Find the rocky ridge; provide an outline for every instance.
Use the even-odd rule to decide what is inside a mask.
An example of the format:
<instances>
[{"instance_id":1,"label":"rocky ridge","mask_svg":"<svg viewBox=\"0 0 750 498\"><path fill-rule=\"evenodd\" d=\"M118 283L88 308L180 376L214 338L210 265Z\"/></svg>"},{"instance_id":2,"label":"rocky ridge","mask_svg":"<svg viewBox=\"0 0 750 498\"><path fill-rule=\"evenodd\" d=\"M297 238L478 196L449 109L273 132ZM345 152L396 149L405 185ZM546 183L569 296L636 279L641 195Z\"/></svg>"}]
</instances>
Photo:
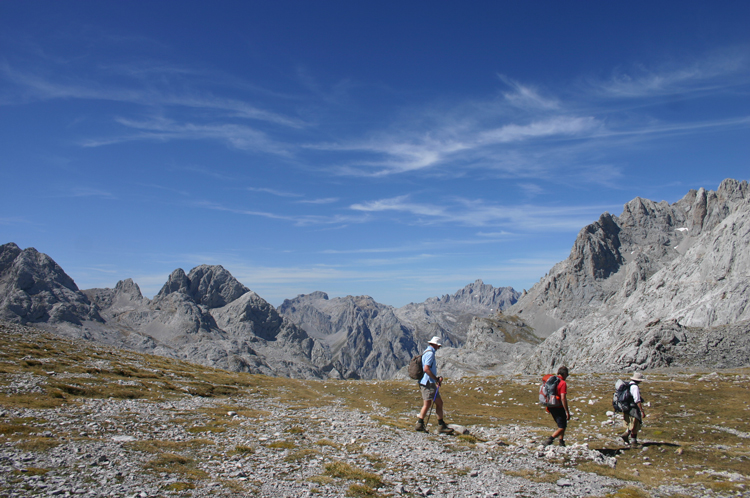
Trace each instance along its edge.
<instances>
[{"instance_id":1,"label":"rocky ridge","mask_svg":"<svg viewBox=\"0 0 750 498\"><path fill-rule=\"evenodd\" d=\"M506 315L500 311L489 317L474 317L468 329L463 348L441 347L440 375L450 378L460 378L467 376L505 375L515 372L525 360L543 340L534 334L533 329L516 316Z\"/></svg>"},{"instance_id":2,"label":"rocky ridge","mask_svg":"<svg viewBox=\"0 0 750 498\"><path fill-rule=\"evenodd\" d=\"M518 294L510 288L497 289L478 280L455 293L398 309L378 303L368 296L350 296L328 300L326 293L318 292L286 301L278 310L242 284L221 266L199 265L186 274L181 268L173 271L157 295L151 300L144 297L132 278L118 282L115 288L79 290L71 278L50 258L32 248L23 250L12 243L0 247L0 313L5 319L24 324L33 323L69 337L77 337L232 370L302 378L389 378L396 376L432 335L440 335L448 345L461 345L466 339L465 328L476 315L484 316L513 302Z\"/></svg>"},{"instance_id":3,"label":"rocky ridge","mask_svg":"<svg viewBox=\"0 0 750 498\"><path fill-rule=\"evenodd\" d=\"M515 302L518 293L509 287L497 288L477 280L451 295L431 298L420 304L412 303L401 308L396 308L378 303L368 296L352 296L330 299L326 293L320 291L287 300L279 307L279 313L300 326L312 337L324 341L330 348L334 366L346 378L381 378L406 377L405 367L412 356L421 351L432 336L440 336L447 349L458 351L470 337L471 359L456 360L450 370L457 375L465 375L470 371L488 371L511 359L515 360L522 351L528 352L539 340L529 333L512 336L504 333L495 334L491 325L482 327L475 320L487 317ZM482 343L484 334L488 334L486 343ZM473 366L468 370L463 370L470 362ZM491 343L493 348L484 347Z\"/></svg>"},{"instance_id":4,"label":"rocky ridge","mask_svg":"<svg viewBox=\"0 0 750 498\"><path fill-rule=\"evenodd\" d=\"M0 318L23 324L30 323L69 337L76 337L233 370L293 377L318 378L337 377L338 373L330 365L330 355L325 345L308 336L302 329L279 315L275 308L239 282L221 266L200 265L187 274L181 269L175 270L152 301L144 297L137 284L130 279L118 282L114 289L92 289L81 291L67 274L50 258L32 248L22 250L11 242L0 247Z\"/></svg>"},{"instance_id":5,"label":"rocky ridge","mask_svg":"<svg viewBox=\"0 0 750 498\"><path fill-rule=\"evenodd\" d=\"M510 287L501 287L497 288L485 283L481 280L477 280L453 294L429 298L422 303L411 303L395 310L396 316L407 326L414 330L416 337L425 342L434 335L443 338L446 346L461 347L466 340L470 324L477 317L485 317L490 316L500 310L504 310L516 302L521 294Z\"/></svg>"},{"instance_id":6,"label":"rocky ridge","mask_svg":"<svg viewBox=\"0 0 750 498\"><path fill-rule=\"evenodd\" d=\"M380 304L368 296L349 296L341 298L329 299L326 293L318 292L308 295L301 295L293 300L286 300L279 308L279 312L288 319L296 323L311 336L325 342L331 353L333 366L346 378L390 378L407 363L418 347L411 331L403 326L394 313L392 307Z\"/></svg>"},{"instance_id":7,"label":"rocky ridge","mask_svg":"<svg viewBox=\"0 0 750 498\"><path fill-rule=\"evenodd\" d=\"M605 213L597 222L581 230L568 259L558 264L507 312L516 315L532 326L539 336L554 331L523 365L524 371L541 371L563 363L585 370L644 369L674 365L687 365L720 368L750 364L750 308L746 294L750 284L750 193L747 182L724 180L717 191L691 191L681 200L673 204L636 199L626 205L620 218Z\"/></svg>"}]
</instances>

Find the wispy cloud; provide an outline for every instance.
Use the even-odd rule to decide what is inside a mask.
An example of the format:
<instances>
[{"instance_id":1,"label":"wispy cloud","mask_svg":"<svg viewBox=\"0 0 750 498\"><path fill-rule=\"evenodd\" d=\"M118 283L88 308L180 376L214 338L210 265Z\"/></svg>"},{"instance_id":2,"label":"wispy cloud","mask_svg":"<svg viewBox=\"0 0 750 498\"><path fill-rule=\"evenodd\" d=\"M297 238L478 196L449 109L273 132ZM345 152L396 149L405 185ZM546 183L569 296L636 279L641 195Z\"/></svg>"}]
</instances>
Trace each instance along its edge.
<instances>
[{"instance_id":1,"label":"wispy cloud","mask_svg":"<svg viewBox=\"0 0 750 498\"><path fill-rule=\"evenodd\" d=\"M354 161L338 169L338 173L359 176L383 176L431 168L445 164L455 160L471 160L478 156L485 156L492 153L491 149L498 146L511 145L533 140L563 139L580 138L600 134L604 128L603 123L593 117L557 116L522 124L508 124L498 127L484 128L477 126L471 129L461 130L461 136L456 136L455 129L441 129L438 124L433 131L405 141L403 134L387 136L363 142L357 142L334 144L308 144L307 147L322 150L350 152L359 152L374 159ZM440 139L435 136L445 136L449 138Z\"/></svg>"},{"instance_id":2,"label":"wispy cloud","mask_svg":"<svg viewBox=\"0 0 750 498\"><path fill-rule=\"evenodd\" d=\"M27 224L33 223L27 219L20 217L0 217L0 225L6 225L6 226L10 225Z\"/></svg>"},{"instance_id":3,"label":"wispy cloud","mask_svg":"<svg viewBox=\"0 0 750 498\"><path fill-rule=\"evenodd\" d=\"M608 207L602 206L549 206L519 205L507 206L490 203L485 201L456 198L441 205L413 202L407 195L393 198L382 199L351 205L350 209L372 213L391 211L410 214L414 217L404 222L418 224L455 224L465 226L506 226L513 227L513 231L521 232L550 230L557 231L576 230L594 221Z\"/></svg>"},{"instance_id":4,"label":"wispy cloud","mask_svg":"<svg viewBox=\"0 0 750 498\"><path fill-rule=\"evenodd\" d=\"M555 110L559 109L561 105L558 99L550 97L543 97L538 90L528 85L524 85L504 75L498 74L499 79L511 88L512 92L504 92L503 96L506 101L514 106L526 109Z\"/></svg>"},{"instance_id":5,"label":"wispy cloud","mask_svg":"<svg viewBox=\"0 0 750 498\"><path fill-rule=\"evenodd\" d=\"M6 62L0 62L0 75L18 88L23 101L67 99L108 101L134 104L145 107L154 108L177 107L211 112L221 116L247 119L266 122L293 128L301 128L307 126L306 122L298 118L261 108L245 101L217 96L210 93L193 89L187 91L156 87L152 81L161 81L160 76L190 76L193 72L189 70L176 71L171 68L159 68L160 74L150 74L151 78L147 81L130 82L130 86L126 86L122 83L102 85L101 81L112 75L101 74L91 80L81 76L67 75L62 71L59 80L54 81L39 74L15 69ZM121 65L118 66L120 74L128 74ZM133 70L129 74L137 73L142 76L142 71ZM157 72L156 68L151 68L151 73Z\"/></svg>"},{"instance_id":6,"label":"wispy cloud","mask_svg":"<svg viewBox=\"0 0 750 498\"><path fill-rule=\"evenodd\" d=\"M108 191L90 187L79 186L68 189L70 190L63 191L62 195L69 197L96 197L104 199L115 199L116 197L114 194Z\"/></svg>"},{"instance_id":7,"label":"wispy cloud","mask_svg":"<svg viewBox=\"0 0 750 498\"><path fill-rule=\"evenodd\" d=\"M100 147L118 143L144 140L159 141L182 140L218 140L226 143L235 149L264 152L280 156L290 156L289 146L278 142L272 139L264 132L248 126L236 124L211 124L179 123L173 120L161 117L138 121L124 118L117 118L116 122L128 128L133 129L137 132L103 139L92 139L82 142L83 147Z\"/></svg>"},{"instance_id":8,"label":"wispy cloud","mask_svg":"<svg viewBox=\"0 0 750 498\"><path fill-rule=\"evenodd\" d=\"M281 197L292 197L294 198L303 196L301 194L283 191L278 190L269 188L247 187L247 190L253 192L265 193L270 194L274 196Z\"/></svg>"},{"instance_id":9,"label":"wispy cloud","mask_svg":"<svg viewBox=\"0 0 750 498\"><path fill-rule=\"evenodd\" d=\"M330 198L308 199L304 199L296 201L297 203L312 204L317 205L332 204L338 202L340 199L336 197L332 197Z\"/></svg>"},{"instance_id":10,"label":"wispy cloud","mask_svg":"<svg viewBox=\"0 0 750 498\"><path fill-rule=\"evenodd\" d=\"M742 50L728 50L707 55L685 64L664 65L659 68L650 68L643 65L637 65L628 70L619 69L607 80L588 80L589 88L597 94L613 98L641 99L676 94L688 99L692 93L700 93L733 86L740 82L747 85L750 60L746 49Z\"/></svg>"},{"instance_id":11,"label":"wispy cloud","mask_svg":"<svg viewBox=\"0 0 750 498\"><path fill-rule=\"evenodd\" d=\"M367 217L363 216L339 215L332 215L328 216L303 214L297 215L282 215L267 211L248 210L228 207L214 202L206 201L199 201L192 204L196 207L216 211L230 212L235 214L287 221L296 226L337 225L342 225L356 223L362 223L367 221Z\"/></svg>"}]
</instances>

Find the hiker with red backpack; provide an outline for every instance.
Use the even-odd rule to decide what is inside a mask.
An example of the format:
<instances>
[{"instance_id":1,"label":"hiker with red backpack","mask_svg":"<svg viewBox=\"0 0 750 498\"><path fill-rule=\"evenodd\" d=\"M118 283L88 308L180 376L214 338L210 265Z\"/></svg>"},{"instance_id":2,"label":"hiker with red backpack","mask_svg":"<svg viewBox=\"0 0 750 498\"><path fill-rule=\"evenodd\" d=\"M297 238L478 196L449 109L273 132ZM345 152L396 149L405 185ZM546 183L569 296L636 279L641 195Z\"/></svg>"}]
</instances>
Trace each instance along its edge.
<instances>
[{"instance_id":1,"label":"hiker with red backpack","mask_svg":"<svg viewBox=\"0 0 750 498\"><path fill-rule=\"evenodd\" d=\"M543 377L540 392L540 403L546 407L546 411L551 414L557 425L556 431L543 442L543 446L550 446L558 436L560 438L559 445L565 447L564 435L570 415L567 398L567 385L566 380L569 374L569 369L565 366L558 368L557 375L550 374Z\"/></svg>"},{"instance_id":2,"label":"hiker with red backpack","mask_svg":"<svg viewBox=\"0 0 750 498\"><path fill-rule=\"evenodd\" d=\"M437 433L444 434L449 434L453 432L453 429L449 428L443 419L443 401L440 395L439 391L443 378L437 376L437 365L435 355L436 351L441 347L441 342L439 337L435 336L428 342L428 346L421 356L421 362L423 375L419 383L423 404L416 427L416 431L426 432L424 419L429 409L430 413L433 403L437 414L439 428Z\"/></svg>"}]
</instances>

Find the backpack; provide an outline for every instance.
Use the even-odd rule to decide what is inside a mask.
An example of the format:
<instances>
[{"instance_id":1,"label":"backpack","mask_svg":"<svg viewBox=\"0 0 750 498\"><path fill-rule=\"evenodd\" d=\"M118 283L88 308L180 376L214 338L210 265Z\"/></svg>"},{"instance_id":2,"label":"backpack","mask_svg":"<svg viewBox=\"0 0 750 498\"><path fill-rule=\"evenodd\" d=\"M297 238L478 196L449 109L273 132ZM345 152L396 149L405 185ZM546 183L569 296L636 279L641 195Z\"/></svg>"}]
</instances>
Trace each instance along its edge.
<instances>
[{"instance_id":1,"label":"backpack","mask_svg":"<svg viewBox=\"0 0 750 498\"><path fill-rule=\"evenodd\" d=\"M630 391L630 384L619 379L618 379L615 385L615 390L613 397L612 405L615 412L627 412L633 407L634 403L633 397Z\"/></svg>"},{"instance_id":2,"label":"backpack","mask_svg":"<svg viewBox=\"0 0 750 498\"><path fill-rule=\"evenodd\" d=\"M413 357L410 362L408 368L408 374L411 379L417 380L421 380L424 374L422 363L422 353Z\"/></svg>"},{"instance_id":3,"label":"backpack","mask_svg":"<svg viewBox=\"0 0 750 498\"><path fill-rule=\"evenodd\" d=\"M551 375L543 377L539 392L539 404L546 407L561 407L562 403L560 398L557 394L558 386L561 378L556 375Z\"/></svg>"}]
</instances>

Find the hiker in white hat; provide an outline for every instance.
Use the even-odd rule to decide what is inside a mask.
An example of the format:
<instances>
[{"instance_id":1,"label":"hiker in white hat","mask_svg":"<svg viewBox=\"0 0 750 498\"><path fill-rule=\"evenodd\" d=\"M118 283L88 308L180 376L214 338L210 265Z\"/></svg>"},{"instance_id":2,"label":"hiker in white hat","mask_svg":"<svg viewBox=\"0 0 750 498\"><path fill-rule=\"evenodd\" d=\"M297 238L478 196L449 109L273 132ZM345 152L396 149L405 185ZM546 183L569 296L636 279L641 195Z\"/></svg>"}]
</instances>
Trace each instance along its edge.
<instances>
[{"instance_id":1,"label":"hiker in white hat","mask_svg":"<svg viewBox=\"0 0 750 498\"><path fill-rule=\"evenodd\" d=\"M437 376L437 367L435 354L442 345L440 338L435 336L428 341L428 346L422 355L422 369L424 374L419 382L423 403L416 427L416 431L426 432L425 423L424 419L433 404L438 417L439 433L446 434L453 432L443 420L443 401L440 395L439 391L443 378Z\"/></svg>"},{"instance_id":2,"label":"hiker in white hat","mask_svg":"<svg viewBox=\"0 0 750 498\"><path fill-rule=\"evenodd\" d=\"M645 412L643 408L643 399L640 392L639 384L645 380L643 374L639 372L634 372L629 381L629 409L623 411L623 418L626 431L620 436L626 444L629 444L631 448L636 448L639 446L637 436L642 424L643 419L645 416Z\"/></svg>"}]
</instances>

